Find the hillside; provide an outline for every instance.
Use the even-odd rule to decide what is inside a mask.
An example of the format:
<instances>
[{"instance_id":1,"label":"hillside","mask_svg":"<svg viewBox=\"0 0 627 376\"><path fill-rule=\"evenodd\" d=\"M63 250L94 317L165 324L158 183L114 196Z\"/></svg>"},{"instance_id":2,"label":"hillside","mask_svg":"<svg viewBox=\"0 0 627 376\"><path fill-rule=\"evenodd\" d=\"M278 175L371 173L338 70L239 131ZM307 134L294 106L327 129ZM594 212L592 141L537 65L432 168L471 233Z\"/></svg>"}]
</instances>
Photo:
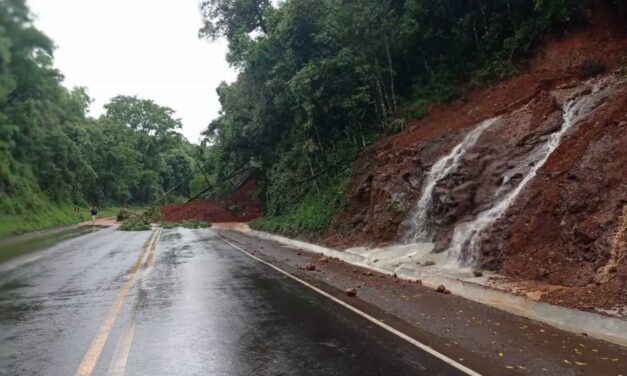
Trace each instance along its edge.
<instances>
[{"instance_id":1,"label":"hillside","mask_svg":"<svg viewBox=\"0 0 627 376\"><path fill-rule=\"evenodd\" d=\"M627 305L627 266L625 262L625 211L627 207L627 85L626 77L627 39L621 23L608 23L612 16L597 10L588 14L590 24L566 36L548 40L533 54L527 71L493 86L468 91L450 105L432 106L426 119L411 122L407 130L378 142L359 155L353 166L347 209L336 217L337 231L328 232L320 240L335 247L348 247L357 244L434 241L438 252L448 252L452 262L461 265L474 265L501 273L515 280L546 283L543 299L560 304L587 309L600 306L610 309Z\"/></svg>"}]
</instances>

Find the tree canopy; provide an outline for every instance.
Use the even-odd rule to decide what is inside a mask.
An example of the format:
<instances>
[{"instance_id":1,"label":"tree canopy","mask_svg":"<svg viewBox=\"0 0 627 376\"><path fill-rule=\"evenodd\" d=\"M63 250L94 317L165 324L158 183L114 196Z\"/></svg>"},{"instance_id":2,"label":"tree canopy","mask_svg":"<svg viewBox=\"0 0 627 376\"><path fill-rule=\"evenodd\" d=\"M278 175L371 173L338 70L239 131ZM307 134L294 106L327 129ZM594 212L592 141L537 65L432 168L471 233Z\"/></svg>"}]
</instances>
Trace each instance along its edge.
<instances>
[{"instance_id":1,"label":"tree canopy","mask_svg":"<svg viewBox=\"0 0 627 376\"><path fill-rule=\"evenodd\" d=\"M159 198L162 193L190 176L194 168L193 147L179 132L182 125L172 109L158 105L151 100L122 96L114 98L106 106L106 115L96 119L86 115L91 101L84 88L69 90L62 86L62 75L53 68L53 44L45 35L34 27L30 13L23 0L0 0L0 210L3 215L19 215L61 203L116 204L147 203ZM173 195L189 195L189 185L182 184Z\"/></svg>"}]
</instances>

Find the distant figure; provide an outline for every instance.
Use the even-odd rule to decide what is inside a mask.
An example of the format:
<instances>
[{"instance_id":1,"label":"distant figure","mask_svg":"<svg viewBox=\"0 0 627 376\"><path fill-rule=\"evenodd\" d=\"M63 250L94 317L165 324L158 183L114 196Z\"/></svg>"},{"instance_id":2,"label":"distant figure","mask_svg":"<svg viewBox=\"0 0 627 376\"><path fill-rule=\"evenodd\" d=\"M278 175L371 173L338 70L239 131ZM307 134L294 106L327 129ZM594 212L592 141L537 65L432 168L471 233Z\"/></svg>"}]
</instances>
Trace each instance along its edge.
<instances>
[{"instance_id":1,"label":"distant figure","mask_svg":"<svg viewBox=\"0 0 627 376\"><path fill-rule=\"evenodd\" d=\"M99 211L95 208L97 207L92 207L91 212L91 214L94 227L95 225L97 216L98 212Z\"/></svg>"}]
</instances>

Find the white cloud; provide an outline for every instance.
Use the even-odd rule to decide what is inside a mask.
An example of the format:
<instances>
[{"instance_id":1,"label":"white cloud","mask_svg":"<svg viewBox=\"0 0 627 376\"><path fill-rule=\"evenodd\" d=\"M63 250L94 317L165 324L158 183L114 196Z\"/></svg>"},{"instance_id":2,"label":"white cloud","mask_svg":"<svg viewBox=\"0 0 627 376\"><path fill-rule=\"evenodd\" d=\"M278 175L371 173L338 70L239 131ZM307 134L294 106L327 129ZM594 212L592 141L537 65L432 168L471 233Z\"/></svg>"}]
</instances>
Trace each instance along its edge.
<instances>
[{"instance_id":1,"label":"white cloud","mask_svg":"<svg viewBox=\"0 0 627 376\"><path fill-rule=\"evenodd\" d=\"M53 39L57 47L55 54L55 66L67 77L64 83L67 87L84 86L95 100L90 113L96 117L103 112L102 107L109 99L118 94L133 95L153 99L158 103L173 108L182 119L184 126L183 132L190 141L197 141L200 133L218 113L220 107L215 89L221 81L232 82L237 75L225 62L226 42L212 42L197 39L197 34L201 21L197 0L28 0L28 4L35 15L37 27Z\"/></svg>"}]
</instances>

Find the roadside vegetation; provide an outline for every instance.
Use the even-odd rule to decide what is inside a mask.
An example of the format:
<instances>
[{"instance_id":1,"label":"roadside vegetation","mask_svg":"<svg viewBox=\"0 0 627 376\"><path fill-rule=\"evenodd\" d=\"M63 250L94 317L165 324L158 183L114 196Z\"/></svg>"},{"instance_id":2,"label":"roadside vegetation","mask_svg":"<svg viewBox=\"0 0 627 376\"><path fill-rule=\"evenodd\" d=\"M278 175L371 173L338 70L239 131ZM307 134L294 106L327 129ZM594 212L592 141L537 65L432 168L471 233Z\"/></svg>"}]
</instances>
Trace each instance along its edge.
<instances>
[{"instance_id":1,"label":"roadside vegetation","mask_svg":"<svg viewBox=\"0 0 627 376\"><path fill-rule=\"evenodd\" d=\"M91 207L79 206L80 211L75 213L76 205L66 204L48 204L42 206L35 212L26 212L20 215L12 215L4 213L0 214L0 238L13 234L24 233L44 229L75 224L82 222L91 220L90 211ZM115 217L120 209L115 207L107 207L100 210L98 215L100 218L109 217Z\"/></svg>"},{"instance_id":2,"label":"roadside vegetation","mask_svg":"<svg viewBox=\"0 0 627 376\"><path fill-rule=\"evenodd\" d=\"M32 18L24 0L0 0L0 236L78 222L73 209L77 206L112 207L152 203L160 199L164 192L171 190L168 199L190 195L189 184L176 185L190 176L195 168L194 147L179 133L182 123L174 117L174 111L147 99L125 96L114 97L105 107L106 113L98 119L86 115L91 100L83 87L69 90L62 86L63 75L53 67L54 44L45 34L33 27Z\"/></svg>"},{"instance_id":3,"label":"roadside vegetation","mask_svg":"<svg viewBox=\"0 0 627 376\"><path fill-rule=\"evenodd\" d=\"M289 0L276 7L268 0L207 0L201 3L205 22L200 35L210 39L226 38L229 44L228 62L239 71L238 79L230 84L222 83L217 90L222 106L221 116L210 124L204 133L203 164L210 196L227 192L246 175L258 175L265 217L252 223L253 227L277 232L293 232L324 229L332 223L333 214L343 208L350 165L357 153L382 135L402 131L411 119L423 117L431 103L448 102L458 97L463 87L477 86L515 74L526 62L533 48L548 34L562 32L583 23L584 0L480 1L368 0ZM618 12L626 12L621 1L603 0Z\"/></svg>"},{"instance_id":4,"label":"roadside vegetation","mask_svg":"<svg viewBox=\"0 0 627 376\"><path fill-rule=\"evenodd\" d=\"M259 230L280 233L295 235L304 231L316 231L325 229L329 226L333 214L344 206L344 200L346 196L346 187L348 182L347 178L334 180L327 178L320 181L328 183L323 186L320 191L314 189L306 193L301 201L291 206L281 215L267 215L251 222L249 227Z\"/></svg>"},{"instance_id":5,"label":"roadside vegetation","mask_svg":"<svg viewBox=\"0 0 627 376\"><path fill-rule=\"evenodd\" d=\"M150 223L142 218L133 218L124 221L118 229L121 231L146 231L151 229Z\"/></svg>"}]
</instances>

